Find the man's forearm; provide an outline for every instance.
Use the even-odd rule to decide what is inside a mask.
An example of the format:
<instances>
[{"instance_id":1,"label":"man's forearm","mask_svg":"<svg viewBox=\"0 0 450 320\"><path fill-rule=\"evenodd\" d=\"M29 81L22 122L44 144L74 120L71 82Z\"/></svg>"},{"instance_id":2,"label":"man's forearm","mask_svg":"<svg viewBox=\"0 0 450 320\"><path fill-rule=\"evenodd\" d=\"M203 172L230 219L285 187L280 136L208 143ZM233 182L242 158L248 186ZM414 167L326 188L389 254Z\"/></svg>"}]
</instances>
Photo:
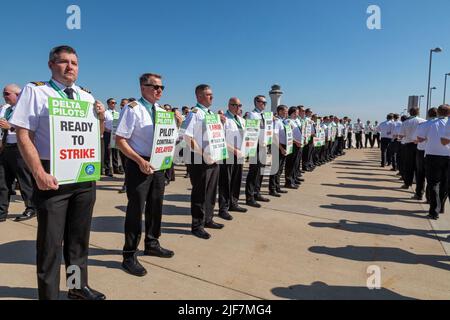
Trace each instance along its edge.
<instances>
[{"instance_id":1,"label":"man's forearm","mask_svg":"<svg viewBox=\"0 0 450 320\"><path fill-rule=\"evenodd\" d=\"M118 136L116 138L116 143L121 152L128 158L139 164L140 160L141 162L142 157L133 150L129 145L126 139Z\"/></svg>"},{"instance_id":2,"label":"man's forearm","mask_svg":"<svg viewBox=\"0 0 450 320\"><path fill-rule=\"evenodd\" d=\"M30 131L26 129L21 128L17 128L17 140L19 149L22 156L29 169L35 178L39 173L45 172L43 167L37 150L33 142L34 138L34 134Z\"/></svg>"}]
</instances>

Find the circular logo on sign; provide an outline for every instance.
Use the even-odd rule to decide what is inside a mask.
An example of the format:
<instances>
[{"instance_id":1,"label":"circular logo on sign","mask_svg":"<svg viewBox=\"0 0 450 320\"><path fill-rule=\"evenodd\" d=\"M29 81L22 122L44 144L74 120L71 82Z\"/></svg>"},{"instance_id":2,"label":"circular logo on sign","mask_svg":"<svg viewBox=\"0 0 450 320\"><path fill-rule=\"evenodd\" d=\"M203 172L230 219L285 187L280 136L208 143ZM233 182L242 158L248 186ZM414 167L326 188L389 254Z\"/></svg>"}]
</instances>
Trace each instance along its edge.
<instances>
[{"instance_id":1,"label":"circular logo on sign","mask_svg":"<svg viewBox=\"0 0 450 320\"><path fill-rule=\"evenodd\" d=\"M86 174L89 175L89 176L94 174L95 173L95 169L94 165L88 165L85 170Z\"/></svg>"}]
</instances>

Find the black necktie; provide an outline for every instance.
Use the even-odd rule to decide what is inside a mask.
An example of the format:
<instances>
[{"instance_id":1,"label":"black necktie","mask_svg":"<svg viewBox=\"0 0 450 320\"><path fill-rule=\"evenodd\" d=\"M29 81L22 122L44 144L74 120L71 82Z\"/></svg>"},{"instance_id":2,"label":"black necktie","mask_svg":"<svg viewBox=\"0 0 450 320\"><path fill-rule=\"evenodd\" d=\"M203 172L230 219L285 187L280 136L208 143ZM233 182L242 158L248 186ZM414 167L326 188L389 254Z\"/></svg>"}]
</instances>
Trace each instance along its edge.
<instances>
[{"instance_id":1,"label":"black necktie","mask_svg":"<svg viewBox=\"0 0 450 320\"><path fill-rule=\"evenodd\" d=\"M68 98L69 99L74 100L74 89L70 88L66 88L64 91L66 94Z\"/></svg>"},{"instance_id":2,"label":"black necktie","mask_svg":"<svg viewBox=\"0 0 450 320\"><path fill-rule=\"evenodd\" d=\"M238 124L239 129L242 129L242 125L237 115L235 115L234 118L235 119L237 126Z\"/></svg>"}]
</instances>

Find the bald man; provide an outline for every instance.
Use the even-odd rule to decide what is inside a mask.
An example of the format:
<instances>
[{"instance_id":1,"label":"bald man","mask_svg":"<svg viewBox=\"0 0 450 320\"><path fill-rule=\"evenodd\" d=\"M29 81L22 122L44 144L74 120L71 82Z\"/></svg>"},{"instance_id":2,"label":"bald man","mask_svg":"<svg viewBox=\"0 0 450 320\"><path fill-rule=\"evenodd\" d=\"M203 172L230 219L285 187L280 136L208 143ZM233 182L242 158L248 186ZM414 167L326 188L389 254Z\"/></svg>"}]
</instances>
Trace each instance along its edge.
<instances>
[{"instance_id":1,"label":"bald man","mask_svg":"<svg viewBox=\"0 0 450 320\"><path fill-rule=\"evenodd\" d=\"M2 131L2 146L0 152L0 222L5 221L8 213L10 198L8 186L12 185L16 178L19 182L21 195L26 207L26 209L23 214L15 219L15 221L23 221L28 220L36 216L36 208L32 200L33 188L32 176L25 163L18 149L15 129L8 122L12 117L21 89L16 85L12 84L7 86L3 89L3 95L5 102L9 105L0 121L0 127Z\"/></svg>"}]
</instances>

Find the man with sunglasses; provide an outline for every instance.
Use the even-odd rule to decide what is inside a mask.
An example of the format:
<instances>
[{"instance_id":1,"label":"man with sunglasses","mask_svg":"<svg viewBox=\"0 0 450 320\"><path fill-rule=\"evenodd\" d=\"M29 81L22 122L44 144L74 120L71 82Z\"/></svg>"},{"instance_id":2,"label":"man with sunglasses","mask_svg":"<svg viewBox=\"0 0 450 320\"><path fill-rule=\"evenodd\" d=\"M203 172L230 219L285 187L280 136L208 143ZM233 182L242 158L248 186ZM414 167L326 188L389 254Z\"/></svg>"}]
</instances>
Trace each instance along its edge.
<instances>
[{"instance_id":1,"label":"man with sunglasses","mask_svg":"<svg viewBox=\"0 0 450 320\"><path fill-rule=\"evenodd\" d=\"M113 178L113 174L123 174L123 168L119 164L119 156L117 148L111 148L111 140L113 125L114 120L118 118L119 113L116 109L117 102L113 98L107 99L107 109L105 113L105 131L103 136L104 142L104 161L105 175ZM112 169L111 166L111 156L112 158Z\"/></svg>"},{"instance_id":2,"label":"man with sunglasses","mask_svg":"<svg viewBox=\"0 0 450 320\"><path fill-rule=\"evenodd\" d=\"M15 221L23 221L31 219L36 216L36 207L32 199L33 191L33 181L32 176L21 155L17 143L17 139L15 130L8 121L10 120L16 107L17 102L21 89L16 85L12 84L7 86L3 89L3 96L6 102L9 106L0 120L0 127L2 131L2 145L0 151L0 222L5 221L8 212L11 190L16 178L19 182L19 186L21 191L21 195L26 207L25 213L15 219Z\"/></svg>"},{"instance_id":3,"label":"man with sunglasses","mask_svg":"<svg viewBox=\"0 0 450 320\"><path fill-rule=\"evenodd\" d=\"M246 213L247 209L240 207L238 203L240 194L243 166L245 156L242 152L242 147L245 128L245 120L239 116L239 111L243 109L239 98L234 97L229 100L227 112L225 114L225 122L224 126L227 144L230 156L223 164L220 164L219 191L219 216L226 220L232 220L233 218L228 212L237 212Z\"/></svg>"},{"instance_id":4,"label":"man with sunglasses","mask_svg":"<svg viewBox=\"0 0 450 320\"><path fill-rule=\"evenodd\" d=\"M197 104L186 120L184 138L191 151L190 166L190 177L192 185L191 200L191 205L192 225L191 230L193 235L201 239L209 240L211 236L204 228L217 229L221 229L225 226L213 221L214 210L217 194L219 175L219 165L211 159L209 152L209 144L206 138L206 130L205 119L206 115L214 113L210 110L213 99L213 93L209 85L201 84L195 90Z\"/></svg>"},{"instance_id":5,"label":"man with sunglasses","mask_svg":"<svg viewBox=\"0 0 450 320\"><path fill-rule=\"evenodd\" d=\"M142 232L142 213L145 212L145 236L144 240L145 246L144 255L170 258L174 256L174 252L161 247L159 241L161 234L161 226L163 203L165 188L165 171L155 171L149 162L153 146L156 112L167 112L156 103L161 99L164 88L162 84L162 78L159 74L147 73L140 77L141 98L128 104L122 111L116 133L116 139L117 145L127 158L126 173L126 184L128 201L125 222L125 243L123 249L123 260L122 267L132 275L140 277L145 276L147 272L137 259L138 248Z\"/></svg>"},{"instance_id":6,"label":"man with sunglasses","mask_svg":"<svg viewBox=\"0 0 450 320\"><path fill-rule=\"evenodd\" d=\"M267 103L266 97L262 95L259 95L254 98L254 102L255 108L248 116L249 119L253 119L260 120L261 131L260 134L260 143L259 143L256 157L250 159L249 171L247 175L246 182L246 204L252 207L259 208L262 206L257 201L264 202L269 202L270 200L266 198L261 195L261 188L263 176L261 171L264 165L262 163L260 157L260 152L261 148L267 149L261 145L261 141L265 138L263 137L265 125L265 120L263 114L265 110Z\"/></svg>"},{"instance_id":7,"label":"man with sunglasses","mask_svg":"<svg viewBox=\"0 0 450 320\"><path fill-rule=\"evenodd\" d=\"M96 182L85 182L63 185L59 185L57 179L50 174L50 151L49 102L52 98L83 101L93 105L93 109L100 124L100 135L104 129L104 106L91 95L87 90L75 85L78 75L78 56L75 50L68 46L59 46L50 51L48 65L53 77L47 82L36 82L28 84L23 90L18 101L10 123L17 129L17 139L21 154L34 177L33 199L37 207L38 228L37 233L37 271L39 298L46 300L54 300L59 298L61 258L63 252L68 277L77 275L70 271L74 266L77 271L79 283L73 288L69 288L68 299L87 300L105 300L105 295L88 287L88 261L90 229L93 211L96 199Z\"/></svg>"}]
</instances>

